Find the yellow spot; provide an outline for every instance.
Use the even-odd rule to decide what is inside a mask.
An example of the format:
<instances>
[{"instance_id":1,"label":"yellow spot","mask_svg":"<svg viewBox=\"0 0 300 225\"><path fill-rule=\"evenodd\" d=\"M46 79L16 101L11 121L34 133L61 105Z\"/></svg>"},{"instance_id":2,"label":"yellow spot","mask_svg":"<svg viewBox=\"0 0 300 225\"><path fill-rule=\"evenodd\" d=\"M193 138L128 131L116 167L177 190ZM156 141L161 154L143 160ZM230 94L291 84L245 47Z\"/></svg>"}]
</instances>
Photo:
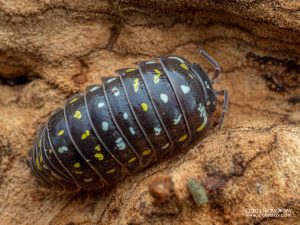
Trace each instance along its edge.
<instances>
[{"instance_id":1,"label":"yellow spot","mask_svg":"<svg viewBox=\"0 0 300 225\"><path fill-rule=\"evenodd\" d=\"M79 98L75 98L73 99L68 103L71 104L77 101L78 99Z\"/></svg>"},{"instance_id":2,"label":"yellow spot","mask_svg":"<svg viewBox=\"0 0 300 225\"><path fill-rule=\"evenodd\" d=\"M137 92L139 88L139 79L137 78L135 78L133 84L134 92Z\"/></svg>"},{"instance_id":3,"label":"yellow spot","mask_svg":"<svg viewBox=\"0 0 300 225\"><path fill-rule=\"evenodd\" d=\"M142 109L146 112L148 109L148 105L147 104L143 102L141 105Z\"/></svg>"},{"instance_id":4,"label":"yellow spot","mask_svg":"<svg viewBox=\"0 0 300 225\"><path fill-rule=\"evenodd\" d=\"M58 136L62 136L64 134L64 130L60 130L57 134Z\"/></svg>"},{"instance_id":5,"label":"yellow spot","mask_svg":"<svg viewBox=\"0 0 300 225\"><path fill-rule=\"evenodd\" d=\"M39 159L41 163L42 161L43 163L43 158L41 154L40 155Z\"/></svg>"},{"instance_id":6,"label":"yellow spot","mask_svg":"<svg viewBox=\"0 0 300 225\"><path fill-rule=\"evenodd\" d=\"M104 157L102 153L97 153L93 156L96 156L94 157L101 161L105 158Z\"/></svg>"},{"instance_id":7,"label":"yellow spot","mask_svg":"<svg viewBox=\"0 0 300 225\"><path fill-rule=\"evenodd\" d=\"M133 68L129 68L131 69L128 69L124 72L131 72L137 70Z\"/></svg>"},{"instance_id":8,"label":"yellow spot","mask_svg":"<svg viewBox=\"0 0 300 225\"><path fill-rule=\"evenodd\" d=\"M137 158L135 157L133 157L127 162L130 163L134 162Z\"/></svg>"},{"instance_id":9,"label":"yellow spot","mask_svg":"<svg viewBox=\"0 0 300 225\"><path fill-rule=\"evenodd\" d=\"M150 154L151 153L151 149L147 149L149 150L144 150L142 154L145 156Z\"/></svg>"},{"instance_id":10,"label":"yellow spot","mask_svg":"<svg viewBox=\"0 0 300 225\"><path fill-rule=\"evenodd\" d=\"M188 66L186 64L182 63L179 65L184 69L188 70Z\"/></svg>"},{"instance_id":11,"label":"yellow spot","mask_svg":"<svg viewBox=\"0 0 300 225\"><path fill-rule=\"evenodd\" d=\"M91 131L87 130L82 134L81 139L83 140L87 138L90 134L90 132Z\"/></svg>"},{"instance_id":12,"label":"yellow spot","mask_svg":"<svg viewBox=\"0 0 300 225\"><path fill-rule=\"evenodd\" d=\"M76 168L80 168L80 166L81 166L79 162L76 162L76 164L75 162L73 166Z\"/></svg>"},{"instance_id":13,"label":"yellow spot","mask_svg":"<svg viewBox=\"0 0 300 225\"><path fill-rule=\"evenodd\" d=\"M82 115L80 111L78 109L74 114L74 118L81 119L82 117Z\"/></svg>"},{"instance_id":14,"label":"yellow spot","mask_svg":"<svg viewBox=\"0 0 300 225\"><path fill-rule=\"evenodd\" d=\"M184 142L182 141L186 140L187 136L186 133L185 135L179 138L179 142Z\"/></svg>"},{"instance_id":15,"label":"yellow spot","mask_svg":"<svg viewBox=\"0 0 300 225\"><path fill-rule=\"evenodd\" d=\"M41 138L39 141L38 147L41 148Z\"/></svg>"},{"instance_id":16,"label":"yellow spot","mask_svg":"<svg viewBox=\"0 0 300 225\"><path fill-rule=\"evenodd\" d=\"M206 123L202 123L196 130L198 132L202 131L205 127Z\"/></svg>"},{"instance_id":17,"label":"yellow spot","mask_svg":"<svg viewBox=\"0 0 300 225\"><path fill-rule=\"evenodd\" d=\"M100 145L97 145L95 148L96 151L100 151L101 149Z\"/></svg>"},{"instance_id":18,"label":"yellow spot","mask_svg":"<svg viewBox=\"0 0 300 225\"><path fill-rule=\"evenodd\" d=\"M117 170L114 168L112 169L111 169L107 171L105 172L109 174L112 173L113 173Z\"/></svg>"},{"instance_id":19,"label":"yellow spot","mask_svg":"<svg viewBox=\"0 0 300 225\"><path fill-rule=\"evenodd\" d=\"M157 69L154 69L154 70L156 74L153 79L153 81L156 85L160 80L161 72Z\"/></svg>"},{"instance_id":20,"label":"yellow spot","mask_svg":"<svg viewBox=\"0 0 300 225\"><path fill-rule=\"evenodd\" d=\"M83 172L79 170L77 170L76 169L75 174L82 174Z\"/></svg>"},{"instance_id":21,"label":"yellow spot","mask_svg":"<svg viewBox=\"0 0 300 225\"><path fill-rule=\"evenodd\" d=\"M40 162L39 161L37 157L35 161L36 163L36 165L39 170L41 170Z\"/></svg>"},{"instance_id":22,"label":"yellow spot","mask_svg":"<svg viewBox=\"0 0 300 225\"><path fill-rule=\"evenodd\" d=\"M49 154L53 153L52 152L52 149L48 149Z\"/></svg>"}]
</instances>

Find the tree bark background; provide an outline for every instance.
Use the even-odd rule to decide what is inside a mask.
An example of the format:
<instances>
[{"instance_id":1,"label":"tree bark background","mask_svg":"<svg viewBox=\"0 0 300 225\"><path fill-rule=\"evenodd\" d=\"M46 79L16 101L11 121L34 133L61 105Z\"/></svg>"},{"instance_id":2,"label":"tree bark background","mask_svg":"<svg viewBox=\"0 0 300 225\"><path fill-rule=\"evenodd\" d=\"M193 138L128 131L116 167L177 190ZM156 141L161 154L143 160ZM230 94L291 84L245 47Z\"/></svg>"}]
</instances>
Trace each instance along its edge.
<instances>
[{"instance_id":1,"label":"tree bark background","mask_svg":"<svg viewBox=\"0 0 300 225\"><path fill-rule=\"evenodd\" d=\"M300 187L300 84L300 3L296 0L260 0L236 0L216 1L176 0L172 1L162 0L143 1L121 0L117 1L77 0L0 0L0 224L146 224L299 224ZM200 62L207 70L211 67L197 55L200 45L222 65L223 74L215 85L217 89L227 88L230 94L230 109L223 128L220 132L214 124L205 139L191 148L128 178L112 189L87 193L65 194L48 192L38 188L25 163L27 152L40 125L45 122L53 110L61 105L66 97L83 90L87 85L100 82L100 78L112 75L115 69L132 66L134 62L166 54L179 54L194 62ZM197 208L185 186L189 177L194 177L204 182L212 179L221 183L217 191L209 196L209 203ZM148 184L160 173L169 174L174 183L174 196L167 204L155 205L148 191ZM293 210L291 217L283 218L279 217L263 218L247 217L245 211L249 209L273 209L286 208Z\"/></svg>"}]
</instances>

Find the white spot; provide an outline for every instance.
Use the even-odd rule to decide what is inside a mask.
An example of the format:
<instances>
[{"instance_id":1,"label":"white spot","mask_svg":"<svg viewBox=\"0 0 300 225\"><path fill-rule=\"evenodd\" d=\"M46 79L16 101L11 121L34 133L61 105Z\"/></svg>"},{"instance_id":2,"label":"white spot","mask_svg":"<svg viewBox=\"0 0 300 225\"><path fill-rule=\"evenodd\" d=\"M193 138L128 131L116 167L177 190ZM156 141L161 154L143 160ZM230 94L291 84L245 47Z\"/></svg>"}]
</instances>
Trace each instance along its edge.
<instances>
[{"instance_id":1,"label":"white spot","mask_svg":"<svg viewBox=\"0 0 300 225\"><path fill-rule=\"evenodd\" d=\"M114 96L119 96L120 92L118 88L114 87L112 89L112 94L113 92Z\"/></svg>"},{"instance_id":2,"label":"white spot","mask_svg":"<svg viewBox=\"0 0 300 225\"><path fill-rule=\"evenodd\" d=\"M129 130L132 135L135 135L135 131L134 128L130 127L129 126Z\"/></svg>"},{"instance_id":3,"label":"white spot","mask_svg":"<svg viewBox=\"0 0 300 225\"><path fill-rule=\"evenodd\" d=\"M188 74L191 79L194 79L194 76L190 73Z\"/></svg>"},{"instance_id":4,"label":"white spot","mask_svg":"<svg viewBox=\"0 0 300 225\"><path fill-rule=\"evenodd\" d=\"M58 152L60 153L64 153L68 151L68 148L65 146L61 146L63 147L58 148Z\"/></svg>"},{"instance_id":5,"label":"white spot","mask_svg":"<svg viewBox=\"0 0 300 225\"><path fill-rule=\"evenodd\" d=\"M190 91L190 87L185 85L181 85L181 90L182 90L184 94L186 94Z\"/></svg>"},{"instance_id":6,"label":"white spot","mask_svg":"<svg viewBox=\"0 0 300 225\"><path fill-rule=\"evenodd\" d=\"M106 83L110 83L118 78L111 78L107 80Z\"/></svg>"},{"instance_id":7,"label":"white spot","mask_svg":"<svg viewBox=\"0 0 300 225\"><path fill-rule=\"evenodd\" d=\"M42 166L42 167L46 169L46 170L49 169L44 163Z\"/></svg>"},{"instance_id":8,"label":"white spot","mask_svg":"<svg viewBox=\"0 0 300 225\"><path fill-rule=\"evenodd\" d=\"M126 146L122 138L120 137L114 142L118 145L117 146L120 150L124 150L126 147Z\"/></svg>"},{"instance_id":9,"label":"white spot","mask_svg":"<svg viewBox=\"0 0 300 225\"><path fill-rule=\"evenodd\" d=\"M150 61L145 62L145 64L152 64L156 62L152 60Z\"/></svg>"},{"instance_id":10,"label":"white spot","mask_svg":"<svg viewBox=\"0 0 300 225\"><path fill-rule=\"evenodd\" d=\"M206 117L206 111L205 106L200 103L198 109L198 110L200 113L200 117Z\"/></svg>"},{"instance_id":11,"label":"white spot","mask_svg":"<svg viewBox=\"0 0 300 225\"><path fill-rule=\"evenodd\" d=\"M99 103L98 104L98 108L102 108L105 104L106 103L101 102Z\"/></svg>"},{"instance_id":12,"label":"white spot","mask_svg":"<svg viewBox=\"0 0 300 225\"><path fill-rule=\"evenodd\" d=\"M88 178L83 180L85 181L83 182L89 182L93 181L93 178Z\"/></svg>"},{"instance_id":13,"label":"white spot","mask_svg":"<svg viewBox=\"0 0 300 225\"><path fill-rule=\"evenodd\" d=\"M154 127L155 135L160 135L161 131L161 128L159 127Z\"/></svg>"},{"instance_id":14,"label":"white spot","mask_svg":"<svg viewBox=\"0 0 300 225\"><path fill-rule=\"evenodd\" d=\"M161 149L165 149L171 144L168 143L164 145Z\"/></svg>"},{"instance_id":15,"label":"white spot","mask_svg":"<svg viewBox=\"0 0 300 225\"><path fill-rule=\"evenodd\" d=\"M126 121L128 118L128 113L126 112L123 114L123 117Z\"/></svg>"},{"instance_id":16,"label":"white spot","mask_svg":"<svg viewBox=\"0 0 300 225\"><path fill-rule=\"evenodd\" d=\"M90 92L96 91L95 90L99 89L99 86L97 86L92 88L91 87Z\"/></svg>"},{"instance_id":17,"label":"white spot","mask_svg":"<svg viewBox=\"0 0 300 225\"><path fill-rule=\"evenodd\" d=\"M207 124L208 120L205 106L200 103L198 109L198 110L200 113L200 117L204 118L203 119L203 122L200 127L204 128L203 127ZM200 128L198 129L202 130Z\"/></svg>"},{"instance_id":18,"label":"white spot","mask_svg":"<svg viewBox=\"0 0 300 225\"><path fill-rule=\"evenodd\" d=\"M185 63L184 62L181 58L174 56L169 56L171 57L167 57L169 58L177 60L181 62L181 63Z\"/></svg>"},{"instance_id":19,"label":"white spot","mask_svg":"<svg viewBox=\"0 0 300 225\"><path fill-rule=\"evenodd\" d=\"M211 89L207 81L205 81L205 85L207 89Z\"/></svg>"},{"instance_id":20,"label":"white spot","mask_svg":"<svg viewBox=\"0 0 300 225\"><path fill-rule=\"evenodd\" d=\"M181 121L182 115L181 113L177 118L174 119L174 125L176 125Z\"/></svg>"},{"instance_id":21,"label":"white spot","mask_svg":"<svg viewBox=\"0 0 300 225\"><path fill-rule=\"evenodd\" d=\"M102 129L103 131L107 131L109 126L108 122L104 121L105 122L102 122L101 126L102 124Z\"/></svg>"},{"instance_id":22,"label":"white spot","mask_svg":"<svg viewBox=\"0 0 300 225\"><path fill-rule=\"evenodd\" d=\"M160 97L163 102L166 103L168 102L168 95L162 93L161 95L160 93Z\"/></svg>"}]
</instances>

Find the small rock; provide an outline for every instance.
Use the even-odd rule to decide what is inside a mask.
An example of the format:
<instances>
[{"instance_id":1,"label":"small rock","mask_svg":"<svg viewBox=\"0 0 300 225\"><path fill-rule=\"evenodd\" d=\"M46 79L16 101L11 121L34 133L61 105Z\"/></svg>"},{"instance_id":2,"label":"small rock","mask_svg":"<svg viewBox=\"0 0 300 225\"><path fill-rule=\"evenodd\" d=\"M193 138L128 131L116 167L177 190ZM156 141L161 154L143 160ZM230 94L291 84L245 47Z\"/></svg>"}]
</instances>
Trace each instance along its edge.
<instances>
[{"instance_id":1,"label":"small rock","mask_svg":"<svg viewBox=\"0 0 300 225\"><path fill-rule=\"evenodd\" d=\"M153 197L157 203L163 203L169 200L173 193L174 188L174 184L170 176L168 175L156 175L152 180L150 185L148 187L149 192Z\"/></svg>"},{"instance_id":2,"label":"small rock","mask_svg":"<svg viewBox=\"0 0 300 225\"><path fill-rule=\"evenodd\" d=\"M192 196L194 201L198 207L199 206L200 206L208 203L208 199L205 188L203 187L199 181L194 178L190 178L188 181L187 185L188 189Z\"/></svg>"}]
</instances>

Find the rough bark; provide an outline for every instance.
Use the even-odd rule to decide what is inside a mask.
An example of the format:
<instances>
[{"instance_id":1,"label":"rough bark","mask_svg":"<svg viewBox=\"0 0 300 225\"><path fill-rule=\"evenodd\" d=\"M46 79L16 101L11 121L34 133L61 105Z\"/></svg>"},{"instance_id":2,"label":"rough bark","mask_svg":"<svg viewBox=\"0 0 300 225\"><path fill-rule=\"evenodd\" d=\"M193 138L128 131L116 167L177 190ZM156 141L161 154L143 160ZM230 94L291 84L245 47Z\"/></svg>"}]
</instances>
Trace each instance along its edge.
<instances>
[{"instance_id":1,"label":"rough bark","mask_svg":"<svg viewBox=\"0 0 300 225\"><path fill-rule=\"evenodd\" d=\"M268 1L242 0L213 1L179 0L172 1L162 0L143 1L49 0L45 1L35 0L0 0L0 193L0 224L197 224L299 224L300 168L300 76L300 3L296 0L287 1L281 0ZM115 69L131 66L137 61L161 55L173 53L184 56L193 62L201 62L207 70L210 66L200 58L197 51L200 45L218 60L224 72L216 84L216 89L228 88L230 95L230 110L227 115L224 128L220 131L213 125L205 139L192 147L127 179L112 189L90 193L64 194L47 192L38 188L25 164L27 152L39 126L46 121L51 112L62 104L65 98L91 84L100 82L100 77L112 75ZM147 187L161 173L171 177L174 184L173 196L166 203L156 204ZM206 184L214 184L214 190L209 193L209 203L197 208L185 186L191 176ZM245 209L270 209L287 208L292 210L292 216L287 218L262 218L246 217Z\"/></svg>"}]
</instances>

